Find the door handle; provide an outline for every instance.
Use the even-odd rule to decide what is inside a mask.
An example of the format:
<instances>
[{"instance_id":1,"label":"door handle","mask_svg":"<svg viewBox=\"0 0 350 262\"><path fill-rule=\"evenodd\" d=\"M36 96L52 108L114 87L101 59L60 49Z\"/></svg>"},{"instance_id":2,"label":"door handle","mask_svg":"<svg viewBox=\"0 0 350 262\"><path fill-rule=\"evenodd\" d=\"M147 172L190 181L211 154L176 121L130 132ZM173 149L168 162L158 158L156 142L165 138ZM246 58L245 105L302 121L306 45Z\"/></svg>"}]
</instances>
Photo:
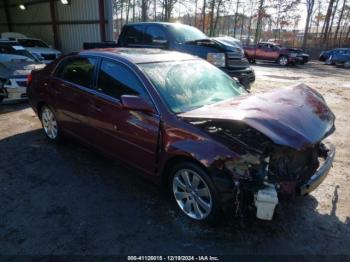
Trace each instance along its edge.
<instances>
[{"instance_id":1,"label":"door handle","mask_svg":"<svg viewBox=\"0 0 350 262\"><path fill-rule=\"evenodd\" d=\"M102 112L102 108L101 107L96 105L92 105L93 109L98 112Z\"/></svg>"},{"instance_id":2,"label":"door handle","mask_svg":"<svg viewBox=\"0 0 350 262\"><path fill-rule=\"evenodd\" d=\"M56 89L54 89L54 93L57 95L61 94L62 92L60 90Z\"/></svg>"}]
</instances>

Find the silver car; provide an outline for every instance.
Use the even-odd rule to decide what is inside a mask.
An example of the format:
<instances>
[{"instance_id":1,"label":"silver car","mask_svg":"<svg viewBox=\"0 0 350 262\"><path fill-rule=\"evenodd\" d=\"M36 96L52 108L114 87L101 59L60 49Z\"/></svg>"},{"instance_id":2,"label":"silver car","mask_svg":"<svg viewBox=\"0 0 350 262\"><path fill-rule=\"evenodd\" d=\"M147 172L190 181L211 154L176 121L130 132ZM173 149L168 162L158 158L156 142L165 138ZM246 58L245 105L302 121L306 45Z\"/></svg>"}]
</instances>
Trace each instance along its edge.
<instances>
[{"instance_id":1,"label":"silver car","mask_svg":"<svg viewBox=\"0 0 350 262\"><path fill-rule=\"evenodd\" d=\"M17 39L18 43L25 48L33 55L42 62L46 64L50 63L54 60L62 55L62 54L59 50L54 49L41 40L40 39L28 38L25 38L21 39Z\"/></svg>"},{"instance_id":2,"label":"silver car","mask_svg":"<svg viewBox=\"0 0 350 262\"><path fill-rule=\"evenodd\" d=\"M16 42L10 41L0 41L0 103L4 100L19 100L27 98L26 92L27 82L27 78L31 71L35 69L43 68L46 65L40 62L24 48Z\"/></svg>"}]
</instances>

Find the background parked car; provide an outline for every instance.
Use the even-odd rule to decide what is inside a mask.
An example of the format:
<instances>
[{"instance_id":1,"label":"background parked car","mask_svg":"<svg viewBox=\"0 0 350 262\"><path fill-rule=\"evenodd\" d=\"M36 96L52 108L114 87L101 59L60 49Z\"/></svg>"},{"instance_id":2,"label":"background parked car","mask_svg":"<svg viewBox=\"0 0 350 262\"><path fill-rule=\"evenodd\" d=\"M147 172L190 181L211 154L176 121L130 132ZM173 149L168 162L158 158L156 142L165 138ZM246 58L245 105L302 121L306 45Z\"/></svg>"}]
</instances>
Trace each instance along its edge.
<instances>
[{"instance_id":1,"label":"background parked car","mask_svg":"<svg viewBox=\"0 0 350 262\"><path fill-rule=\"evenodd\" d=\"M322 51L319 56L319 61L328 61L329 64L329 59L332 55L343 52L350 52L350 48L338 48L334 49L325 51Z\"/></svg>"},{"instance_id":2,"label":"background parked car","mask_svg":"<svg viewBox=\"0 0 350 262\"><path fill-rule=\"evenodd\" d=\"M51 63L54 60L62 55L63 54L59 51L51 47L43 41L39 39L34 38L30 38L24 35L19 33L9 32L10 33L5 33L1 34L1 38L4 39L12 40L16 41L25 48L38 59L44 63L49 64L47 63Z\"/></svg>"},{"instance_id":3,"label":"background parked car","mask_svg":"<svg viewBox=\"0 0 350 262\"><path fill-rule=\"evenodd\" d=\"M59 50L54 49L41 40L40 39L28 38L24 38L20 39L17 39L18 42L41 61L44 63L50 63L54 60L62 55L62 54Z\"/></svg>"},{"instance_id":4,"label":"background parked car","mask_svg":"<svg viewBox=\"0 0 350 262\"><path fill-rule=\"evenodd\" d=\"M350 50L342 50L340 51L335 53L328 59L330 64L334 64L336 65L343 66L346 68L350 68Z\"/></svg>"},{"instance_id":5,"label":"background parked car","mask_svg":"<svg viewBox=\"0 0 350 262\"><path fill-rule=\"evenodd\" d=\"M44 64L39 61L30 53L24 48L14 41L0 41L0 103L5 99L10 100L26 99L27 78L31 71L35 69L43 68Z\"/></svg>"},{"instance_id":6,"label":"background parked car","mask_svg":"<svg viewBox=\"0 0 350 262\"><path fill-rule=\"evenodd\" d=\"M277 44L269 42L259 42L256 46L252 47L244 47L245 54L249 61L253 63L258 60L265 61L275 62L280 65L285 66L289 64L303 64L309 61L309 55L304 52L303 50L299 49L283 47Z\"/></svg>"}]
</instances>

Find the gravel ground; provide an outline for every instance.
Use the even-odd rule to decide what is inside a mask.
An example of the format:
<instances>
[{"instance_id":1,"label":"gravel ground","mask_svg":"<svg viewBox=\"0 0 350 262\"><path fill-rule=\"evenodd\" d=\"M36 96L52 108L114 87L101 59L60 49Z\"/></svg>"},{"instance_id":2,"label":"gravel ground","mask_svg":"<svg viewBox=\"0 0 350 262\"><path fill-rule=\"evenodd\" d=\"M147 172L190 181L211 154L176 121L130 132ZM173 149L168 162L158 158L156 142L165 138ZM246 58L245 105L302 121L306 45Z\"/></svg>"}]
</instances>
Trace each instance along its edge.
<instances>
[{"instance_id":1,"label":"gravel ground","mask_svg":"<svg viewBox=\"0 0 350 262\"><path fill-rule=\"evenodd\" d=\"M227 214L222 225L215 227L191 222L175 209L166 196L159 188L127 169L77 143L69 141L61 145L54 145L47 142L40 128L39 120L26 103L0 105L0 255L69 255L105 255L128 254L150 255L169 254L214 254L218 255L233 254L350 254L350 177L349 173L350 157L350 70L327 66L312 62L303 66L282 68L268 64L255 64L257 79L252 89L253 93L265 91L297 83L303 82L316 89L323 95L337 117L335 134L329 139L337 146L337 153L333 169L328 177L320 187L309 196L299 199L285 206L271 222L259 221L251 214L243 219Z\"/></svg>"}]
</instances>

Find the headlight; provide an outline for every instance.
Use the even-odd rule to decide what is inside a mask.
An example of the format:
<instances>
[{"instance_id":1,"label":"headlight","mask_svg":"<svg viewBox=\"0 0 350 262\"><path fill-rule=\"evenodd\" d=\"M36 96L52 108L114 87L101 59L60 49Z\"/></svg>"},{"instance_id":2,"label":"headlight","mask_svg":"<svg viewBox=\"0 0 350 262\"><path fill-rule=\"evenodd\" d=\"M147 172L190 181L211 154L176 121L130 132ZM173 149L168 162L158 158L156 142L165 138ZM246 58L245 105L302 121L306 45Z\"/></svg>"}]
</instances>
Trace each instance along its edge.
<instances>
[{"instance_id":1,"label":"headlight","mask_svg":"<svg viewBox=\"0 0 350 262\"><path fill-rule=\"evenodd\" d=\"M291 53L290 56L293 57L297 57L297 53Z\"/></svg>"},{"instance_id":2,"label":"headlight","mask_svg":"<svg viewBox=\"0 0 350 262\"><path fill-rule=\"evenodd\" d=\"M207 57L207 61L218 67L224 67L226 66L226 62L225 53L208 53Z\"/></svg>"}]
</instances>

